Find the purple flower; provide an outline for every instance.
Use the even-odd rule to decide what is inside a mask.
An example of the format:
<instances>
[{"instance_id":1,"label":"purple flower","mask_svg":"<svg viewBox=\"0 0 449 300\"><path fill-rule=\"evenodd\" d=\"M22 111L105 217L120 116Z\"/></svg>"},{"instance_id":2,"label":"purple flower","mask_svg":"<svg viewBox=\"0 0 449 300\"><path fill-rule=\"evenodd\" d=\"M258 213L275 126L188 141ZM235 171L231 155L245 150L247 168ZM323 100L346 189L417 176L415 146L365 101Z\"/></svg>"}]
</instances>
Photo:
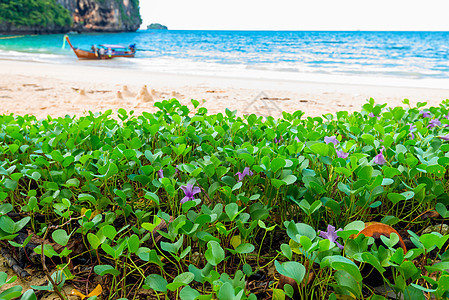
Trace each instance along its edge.
<instances>
[{"instance_id":1,"label":"purple flower","mask_svg":"<svg viewBox=\"0 0 449 300\"><path fill-rule=\"evenodd\" d=\"M337 248L343 249L344 247L339 243L335 241L338 239L337 232L342 231L342 229L335 230L335 227L331 225L328 225L327 230L327 232L320 231L320 232L319 236L324 237L322 238L327 239L332 242L337 243L335 244L339 247Z\"/></svg>"},{"instance_id":2,"label":"purple flower","mask_svg":"<svg viewBox=\"0 0 449 300\"><path fill-rule=\"evenodd\" d=\"M431 114L429 112L425 111L420 111L420 114L422 114L422 117L425 118L430 118L431 116Z\"/></svg>"},{"instance_id":3,"label":"purple flower","mask_svg":"<svg viewBox=\"0 0 449 300\"><path fill-rule=\"evenodd\" d=\"M300 142L299 138L297 137L295 137L295 141Z\"/></svg>"},{"instance_id":4,"label":"purple flower","mask_svg":"<svg viewBox=\"0 0 449 300\"><path fill-rule=\"evenodd\" d=\"M445 116L444 117L444 118L449 119L449 113Z\"/></svg>"},{"instance_id":5,"label":"purple flower","mask_svg":"<svg viewBox=\"0 0 449 300\"><path fill-rule=\"evenodd\" d=\"M440 139L447 141L449 141L449 134L444 135L446 136L439 136Z\"/></svg>"},{"instance_id":6,"label":"purple flower","mask_svg":"<svg viewBox=\"0 0 449 300\"><path fill-rule=\"evenodd\" d=\"M370 117L377 117L377 118L379 121L381 117L380 116L376 116L371 112L367 115Z\"/></svg>"},{"instance_id":7,"label":"purple flower","mask_svg":"<svg viewBox=\"0 0 449 300\"><path fill-rule=\"evenodd\" d=\"M414 139L415 137L415 135L411 132L416 129L416 126L411 123L407 123L408 126L409 124L410 138L410 139Z\"/></svg>"},{"instance_id":8,"label":"purple flower","mask_svg":"<svg viewBox=\"0 0 449 300\"><path fill-rule=\"evenodd\" d=\"M188 201L195 200L194 195L201 192L199 191L201 191L199 187L193 186L193 184L188 184L185 186L181 186L181 188L183 191L185 195L185 197L179 202L182 204Z\"/></svg>"},{"instance_id":9,"label":"purple flower","mask_svg":"<svg viewBox=\"0 0 449 300\"><path fill-rule=\"evenodd\" d=\"M238 180L239 182L243 181L244 177L247 176L252 176L253 174L253 173L250 169L249 167L245 167L243 171L244 172L238 172L234 175L238 175Z\"/></svg>"},{"instance_id":10,"label":"purple flower","mask_svg":"<svg viewBox=\"0 0 449 300\"><path fill-rule=\"evenodd\" d=\"M283 141L283 137L281 136L279 139L275 138L274 139L275 144L278 144L282 142Z\"/></svg>"},{"instance_id":11,"label":"purple flower","mask_svg":"<svg viewBox=\"0 0 449 300\"><path fill-rule=\"evenodd\" d=\"M431 119L433 120L429 121L429 125L426 127L431 128L438 126L441 126L442 124L439 119Z\"/></svg>"},{"instance_id":12,"label":"purple flower","mask_svg":"<svg viewBox=\"0 0 449 300\"><path fill-rule=\"evenodd\" d=\"M161 169L157 171L159 178L164 178L163 170Z\"/></svg>"},{"instance_id":13,"label":"purple flower","mask_svg":"<svg viewBox=\"0 0 449 300\"><path fill-rule=\"evenodd\" d=\"M326 144L333 143L335 145L337 145L339 142L336 137L337 136L332 136L330 137L326 136L325 138L324 136L324 141Z\"/></svg>"},{"instance_id":14,"label":"purple flower","mask_svg":"<svg viewBox=\"0 0 449 300\"><path fill-rule=\"evenodd\" d=\"M375 156L374 161L374 163L381 165L382 165L386 163L385 157L383 156L383 152L384 148L382 148L379 154Z\"/></svg>"},{"instance_id":15,"label":"purple flower","mask_svg":"<svg viewBox=\"0 0 449 300\"><path fill-rule=\"evenodd\" d=\"M411 123L407 123L408 126L409 124L409 131L411 131L415 129L416 129L416 125L414 125Z\"/></svg>"},{"instance_id":16,"label":"purple flower","mask_svg":"<svg viewBox=\"0 0 449 300\"><path fill-rule=\"evenodd\" d=\"M347 152L337 150L336 153L337 153L337 157L345 159L349 156L349 153L345 153Z\"/></svg>"}]
</instances>

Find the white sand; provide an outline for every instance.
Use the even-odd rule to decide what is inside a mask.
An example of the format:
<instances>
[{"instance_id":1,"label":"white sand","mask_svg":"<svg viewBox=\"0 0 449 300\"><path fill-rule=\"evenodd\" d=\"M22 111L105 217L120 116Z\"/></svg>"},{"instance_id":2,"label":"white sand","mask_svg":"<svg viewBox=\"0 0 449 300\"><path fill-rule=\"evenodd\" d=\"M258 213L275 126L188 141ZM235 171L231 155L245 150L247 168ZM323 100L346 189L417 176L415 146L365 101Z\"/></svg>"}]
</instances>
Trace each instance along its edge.
<instances>
[{"instance_id":1,"label":"white sand","mask_svg":"<svg viewBox=\"0 0 449 300\"><path fill-rule=\"evenodd\" d=\"M239 78L161 73L115 68L92 67L81 64L65 65L7 60L0 60L0 113L31 114L43 119L49 114L55 117L68 114L80 116L90 110L94 112L124 108L128 110L133 109L138 113L142 111L157 111L152 102L145 102L143 98L135 99L145 84L155 101L174 98L191 107L190 100L195 99L200 101L205 100L203 105L211 113L224 112L225 108L237 110L239 114L254 114L279 116L282 109L290 113L300 109L308 116L316 116L341 110L353 111L360 110L362 105L371 97L378 103L386 103L390 106L399 106L404 98L408 98L412 104L418 102L428 102L428 106L438 106L442 100L449 98L449 89L383 86L364 84L339 84L335 83ZM124 85L128 87L129 92L122 89Z\"/></svg>"}]
</instances>

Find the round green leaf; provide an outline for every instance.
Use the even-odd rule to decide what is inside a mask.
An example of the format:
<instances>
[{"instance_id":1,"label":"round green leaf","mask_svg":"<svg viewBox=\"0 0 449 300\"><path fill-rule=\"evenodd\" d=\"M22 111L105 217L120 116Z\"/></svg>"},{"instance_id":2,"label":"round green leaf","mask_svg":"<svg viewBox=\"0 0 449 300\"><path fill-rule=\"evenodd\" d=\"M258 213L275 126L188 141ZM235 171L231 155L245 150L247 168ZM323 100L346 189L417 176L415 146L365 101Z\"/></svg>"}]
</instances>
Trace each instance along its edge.
<instances>
[{"instance_id":1,"label":"round green leaf","mask_svg":"<svg viewBox=\"0 0 449 300\"><path fill-rule=\"evenodd\" d=\"M64 229L57 229L52 233L52 237L55 242L63 246L66 246L70 237Z\"/></svg>"},{"instance_id":2,"label":"round green leaf","mask_svg":"<svg viewBox=\"0 0 449 300\"><path fill-rule=\"evenodd\" d=\"M145 278L145 285L149 286L152 289L158 292L167 292L167 288L168 282L161 276L157 274L151 274Z\"/></svg>"},{"instance_id":3,"label":"round green leaf","mask_svg":"<svg viewBox=\"0 0 449 300\"><path fill-rule=\"evenodd\" d=\"M210 264L214 266L218 265L221 261L223 261L225 257L225 253L223 249L218 242L214 241L209 241L207 244L207 248L208 248L205 252L205 256L207 260Z\"/></svg>"},{"instance_id":4,"label":"round green leaf","mask_svg":"<svg viewBox=\"0 0 449 300\"><path fill-rule=\"evenodd\" d=\"M247 243L243 243L236 247L235 251L238 253L243 254L245 254L253 252L255 248L254 245Z\"/></svg>"},{"instance_id":5,"label":"round green leaf","mask_svg":"<svg viewBox=\"0 0 449 300\"><path fill-rule=\"evenodd\" d=\"M282 275L289 277L293 279L299 284L301 283L304 278L306 271L305 267L300 263L299 262L291 261L286 262L282 264L280 264L276 259L275 264L276 270Z\"/></svg>"}]
</instances>

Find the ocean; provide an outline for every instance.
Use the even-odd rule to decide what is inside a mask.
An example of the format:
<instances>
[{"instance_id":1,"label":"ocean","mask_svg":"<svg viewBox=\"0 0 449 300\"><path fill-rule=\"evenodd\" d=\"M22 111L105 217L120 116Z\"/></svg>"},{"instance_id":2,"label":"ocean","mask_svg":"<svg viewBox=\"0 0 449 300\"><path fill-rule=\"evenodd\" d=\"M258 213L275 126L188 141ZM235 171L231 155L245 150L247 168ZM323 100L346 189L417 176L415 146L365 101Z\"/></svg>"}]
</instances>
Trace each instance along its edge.
<instances>
[{"instance_id":1,"label":"ocean","mask_svg":"<svg viewBox=\"0 0 449 300\"><path fill-rule=\"evenodd\" d=\"M125 68L174 73L253 78L259 78L365 84L382 84L404 86L449 88L449 32L366 32L354 31L350 32L330 31L200 31L178 30L140 30L134 33L82 34L69 34L72 44L83 49L90 49L92 44L136 44L138 51L134 59L119 58L109 61L79 61L66 43L63 49L63 34L9 37L0 35L0 59L10 59L47 62L58 64L80 64L93 66Z\"/></svg>"}]
</instances>

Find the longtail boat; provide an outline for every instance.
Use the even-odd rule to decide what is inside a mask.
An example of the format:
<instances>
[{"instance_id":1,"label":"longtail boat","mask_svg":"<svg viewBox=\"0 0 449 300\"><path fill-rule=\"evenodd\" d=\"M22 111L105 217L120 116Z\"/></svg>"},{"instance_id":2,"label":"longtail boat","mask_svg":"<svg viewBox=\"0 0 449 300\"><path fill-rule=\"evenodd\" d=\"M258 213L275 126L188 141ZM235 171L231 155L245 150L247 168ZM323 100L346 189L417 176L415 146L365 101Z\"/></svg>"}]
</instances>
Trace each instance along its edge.
<instances>
[{"instance_id":1,"label":"longtail boat","mask_svg":"<svg viewBox=\"0 0 449 300\"><path fill-rule=\"evenodd\" d=\"M91 50L85 50L74 47L71 43L68 36L65 36L65 39L78 58L79 59L89 59L93 60L104 59L111 59L115 57L134 57L136 51L135 44L129 45L130 46L117 45L103 44L96 46L92 46Z\"/></svg>"}]
</instances>

